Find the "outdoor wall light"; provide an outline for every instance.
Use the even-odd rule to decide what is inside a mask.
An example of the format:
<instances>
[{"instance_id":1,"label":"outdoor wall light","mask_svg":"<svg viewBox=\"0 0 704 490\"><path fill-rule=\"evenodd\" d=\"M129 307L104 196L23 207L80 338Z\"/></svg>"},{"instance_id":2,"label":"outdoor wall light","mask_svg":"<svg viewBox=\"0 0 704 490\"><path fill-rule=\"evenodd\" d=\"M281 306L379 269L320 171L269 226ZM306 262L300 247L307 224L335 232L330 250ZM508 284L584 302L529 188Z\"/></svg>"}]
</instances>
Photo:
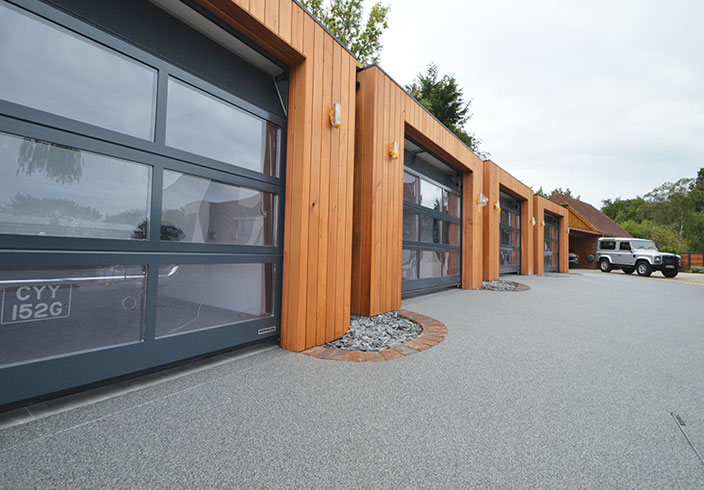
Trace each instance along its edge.
<instances>
[{"instance_id":1,"label":"outdoor wall light","mask_svg":"<svg viewBox=\"0 0 704 490\"><path fill-rule=\"evenodd\" d=\"M393 141L393 142L389 144L388 149L389 155L392 160L397 160L399 157L399 145L397 141Z\"/></svg>"},{"instance_id":2,"label":"outdoor wall light","mask_svg":"<svg viewBox=\"0 0 704 490\"><path fill-rule=\"evenodd\" d=\"M487 196L482 193L480 193L477 197L477 203L480 208L486 206L489 200Z\"/></svg>"},{"instance_id":3,"label":"outdoor wall light","mask_svg":"<svg viewBox=\"0 0 704 490\"><path fill-rule=\"evenodd\" d=\"M536 221L534 217L533 218L532 216L531 221L532 226L535 226L536 225Z\"/></svg>"},{"instance_id":4,"label":"outdoor wall light","mask_svg":"<svg viewBox=\"0 0 704 490\"><path fill-rule=\"evenodd\" d=\"M341 104L336 102L330 110L329 115L330 121L333 128L339 128L341 125Z\"/></svg>"},{"instance_id":5,"label":"outdoor wall light","mask_svg":"<svg viewBox=\"0 0 704 490\"><path fill-rule=\"evenodd\" d=\"M541 226L545 226L545 221L543 220L541 220Z\"/></svg>"},{"instance_id":6,"label":"outdoor wall light","mask_svg":"<svg viewBox=\"0 0 704 490\"><path fill-rule=\"evenodd\" d=\"M500 201L498 200L496 200L494 204L495 209L496 209L500 211L501 209L500 205Z\"/></svg>"}]
</instances>

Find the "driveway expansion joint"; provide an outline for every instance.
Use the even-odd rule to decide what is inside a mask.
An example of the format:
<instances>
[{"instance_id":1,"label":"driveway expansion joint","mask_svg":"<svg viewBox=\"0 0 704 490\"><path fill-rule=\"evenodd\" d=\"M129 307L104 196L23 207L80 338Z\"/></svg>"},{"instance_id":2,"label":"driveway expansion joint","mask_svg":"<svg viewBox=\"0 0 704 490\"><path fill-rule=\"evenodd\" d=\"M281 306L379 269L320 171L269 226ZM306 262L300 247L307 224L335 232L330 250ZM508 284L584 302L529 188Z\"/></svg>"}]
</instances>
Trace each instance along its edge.
<instances>
[{"instance_id":1,"label":"driveway expansion joint","mask_svg":"<svg viewBox=\"0 0 704 490\"><path fill-rule=\"evenodd\" d=\"M431 317L404 309L395 311L399 316L416 323L423 329L417 337L403 344L380 351L367 351L345 350L323 346L315 346L301 352L303 354L320 359L355 362L375 362L386 361L408 356L430 349L444 340L448 332L447 327L442 323Z\"/></svg>"}]
</instances>

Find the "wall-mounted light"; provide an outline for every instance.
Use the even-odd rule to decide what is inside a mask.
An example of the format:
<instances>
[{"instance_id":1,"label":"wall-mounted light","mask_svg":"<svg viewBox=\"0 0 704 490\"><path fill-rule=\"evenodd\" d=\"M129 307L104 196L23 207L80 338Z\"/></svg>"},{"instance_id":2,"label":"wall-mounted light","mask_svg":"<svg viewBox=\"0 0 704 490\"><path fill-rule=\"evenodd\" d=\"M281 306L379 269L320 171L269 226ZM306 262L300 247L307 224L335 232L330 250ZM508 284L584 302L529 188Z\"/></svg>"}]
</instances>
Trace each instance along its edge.
<instances>
[{"instance_id":1,"label":"wall-mounted light","mask_svg":"<svg viewBox=\"0 0 704 490\"><path fill-rule=\"evenodd\" d=\"M389 143L388 149L389 155L392 160L397 160L399 157L399 145L397 141L393 141L395 142Z\"/></svg>"},{"instance_id":2,"label":"wall-mounted light","mask_svg":"<svg viewBox=\"0 0 704 490\"><path fill-rule=\"evenodd\" d=\"M477 203L480 208L486 206L489 200L487 196L482 193L480 193L477 197L476 203L477 201Z\"/></svg>"},{"instance_id":3,"label":"wall-mounted light","mask_svg":"<svg viewBox=\"0 0 704 490\"><path fill-rule=\"evenodd\" d=\"M570 230L568 227L567 232L568 236L570 234Z\"/></svg>"},{"instance_id":4,"label":"wall-mounted light","mask_svg":"<svg viewBox=\"0 0 704 490\"><path fill-rule=\"evenodd\" d=\"M329 116L331 124L333 128L339 128L341 125L341 103L335 103L333 107L330 109Z\"/></svg>"},{"instance_id":5,"label":"wall-mounted light","mask_svg":"<svg viewBox=\"0 0 704 490\"><path fill-rule=\"evenodd\" d=\"M536 221L534 217L531 217L531 222L532 226L535 226L536 225Z\"/></svg>"},{"instance_id":6,"label":"wall-mounted light","mask_svg":"<svg viewBox=\"0 0 704 490\"><path fill-rule=\"evenodd\" d=\"M496 209L500 211L501 209L500 205L500 201L498 200L496 200L494 204L495 209Z\"/></svg>"},{"instance_id":7,"label":"wall-mounted light","mask_svg":"<svg viewBox=\"0 0 704 490\"><path fill-rule=\"evenodd\" d=\"M543 220L541 220L541 226L545 226L545 221Z\"/></svg>"}]
</instances>

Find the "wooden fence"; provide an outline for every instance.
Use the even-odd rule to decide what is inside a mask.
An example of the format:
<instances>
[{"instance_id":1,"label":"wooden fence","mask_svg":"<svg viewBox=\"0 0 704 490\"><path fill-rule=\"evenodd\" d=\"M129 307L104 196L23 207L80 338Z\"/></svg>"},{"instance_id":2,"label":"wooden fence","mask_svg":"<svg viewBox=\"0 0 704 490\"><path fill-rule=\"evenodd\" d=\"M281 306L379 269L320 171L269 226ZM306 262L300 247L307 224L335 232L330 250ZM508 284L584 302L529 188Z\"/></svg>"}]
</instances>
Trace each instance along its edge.
<instances>
[{"instance_id":1,"label":"wooden fence","mask_svg":"<svg viewBox=\"0 0 704 490\"><path fill-rule=\"evenodd\" d=\"M694 253L688 252L690 253L681 253L682 261L682 267L685 269L696 266L699 267L704 267L704 252Z\"/></svg>"}]
</instances>

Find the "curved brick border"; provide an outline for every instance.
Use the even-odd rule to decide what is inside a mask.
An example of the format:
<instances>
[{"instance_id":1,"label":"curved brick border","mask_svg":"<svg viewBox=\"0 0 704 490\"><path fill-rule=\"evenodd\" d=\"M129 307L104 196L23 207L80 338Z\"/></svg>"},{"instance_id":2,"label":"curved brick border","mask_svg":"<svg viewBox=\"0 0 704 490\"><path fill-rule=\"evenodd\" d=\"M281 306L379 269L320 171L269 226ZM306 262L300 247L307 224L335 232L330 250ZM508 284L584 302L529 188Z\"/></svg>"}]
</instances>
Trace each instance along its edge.
<instances>
[{"instance_id":1,"label":"curved brick border","mask_svg":"<svg viewBox=\"0 0 704 490\"><path fill-rule=\"evenodd\" d=\"M444 324L430 317L406 310L397 310L396 313L400 316L419 324L422 328L422 334L410 341L392 348L380 351L353 351L321 346L316 346L302 352L302 354L322 359L357 362L375 362L395 359L411 355L431 348L444 340L448 331Z\"/></svg>"}]
</instances>

